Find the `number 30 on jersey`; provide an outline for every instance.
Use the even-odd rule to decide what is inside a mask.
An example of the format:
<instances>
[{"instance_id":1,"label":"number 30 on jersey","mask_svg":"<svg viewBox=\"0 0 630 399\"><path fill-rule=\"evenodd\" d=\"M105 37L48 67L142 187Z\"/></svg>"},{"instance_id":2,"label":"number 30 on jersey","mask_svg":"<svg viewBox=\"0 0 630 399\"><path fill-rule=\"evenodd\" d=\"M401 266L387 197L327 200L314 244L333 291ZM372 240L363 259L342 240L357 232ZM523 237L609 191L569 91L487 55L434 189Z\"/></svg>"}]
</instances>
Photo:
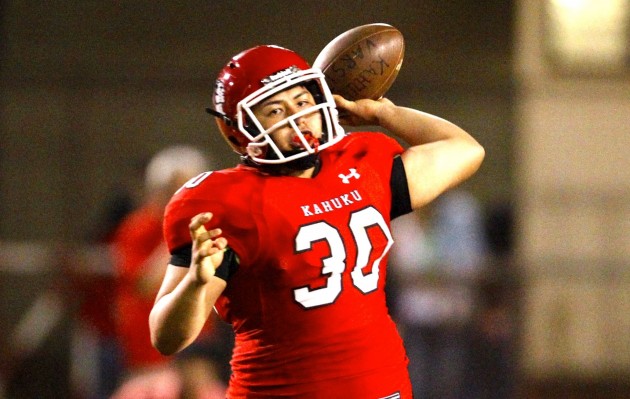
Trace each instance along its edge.
<instances>
[{"instance_id":1,"label":"number 30 on jersey","mask_svg":"<svg viewBox=\"0 0 630 399\"><path fill-rule=\"evenodd\" d=\"M375 290L378 286L380 262L387 253L394 242L390 231L383 217L375 208L371 206L352 213L349 222L349 227L357 247L357 255L356 264L351 273L352 282L355 288L366 294ZM298 232L295 241L295 248L298 253L311 250L313 242L326 241L330 249L330 256L322 260L322 275L327 275L327 284L320 288L314 289L303 287L294 290L294 299L305 308L312 308L333 303L342 291L342 275L346 267L346 246L337 228L324 221L302 226ZM379 227L387 239L387 245L371 264L371 271L364 275L363 270L368 264L373 247L367 229L375 226Z\"/></svg>"}]
</instances>

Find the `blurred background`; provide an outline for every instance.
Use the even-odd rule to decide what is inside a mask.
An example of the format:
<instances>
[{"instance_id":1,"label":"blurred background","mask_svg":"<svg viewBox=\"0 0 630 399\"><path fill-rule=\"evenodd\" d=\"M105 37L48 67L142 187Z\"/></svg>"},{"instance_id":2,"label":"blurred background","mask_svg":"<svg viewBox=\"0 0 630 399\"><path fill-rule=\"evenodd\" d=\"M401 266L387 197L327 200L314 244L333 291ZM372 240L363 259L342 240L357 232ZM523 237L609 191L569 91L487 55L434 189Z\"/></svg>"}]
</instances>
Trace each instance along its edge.
<instances>
[{"instance_id":1,"label":"blurred background","mask_svg":"<svg viewBox=\"0 0 630 399\"><path fill-rule=\"evenodd\" d=\"M402 70L387 96L396 103L424 110L455 122L476 137L486 149L486 162L473 178L426 209L396 221L393 231L403 253L392 254L390 302L410 352L412 375L418 398L630 398L630 35L630 0L514 0L270 1L61 1L53 2L0 0L0 349L0 398L92 398L107 379L114 390L120 380L97 367L99 340L108 335L109 304L116 277L107 247L108 237L122 217L136 207L143 195L144 169L153 155L170 145L189 144L205 151L218 169L238 163L204 109L210 105L215 75L232 55L258 44L277 44L297 51L311 62L333 37L358 25L383 21L397 27L407 40ZM222 366L227 355L220 351L210 356ZM218 338L227 347L229 339Z\"/></svg>"}]
</instances>

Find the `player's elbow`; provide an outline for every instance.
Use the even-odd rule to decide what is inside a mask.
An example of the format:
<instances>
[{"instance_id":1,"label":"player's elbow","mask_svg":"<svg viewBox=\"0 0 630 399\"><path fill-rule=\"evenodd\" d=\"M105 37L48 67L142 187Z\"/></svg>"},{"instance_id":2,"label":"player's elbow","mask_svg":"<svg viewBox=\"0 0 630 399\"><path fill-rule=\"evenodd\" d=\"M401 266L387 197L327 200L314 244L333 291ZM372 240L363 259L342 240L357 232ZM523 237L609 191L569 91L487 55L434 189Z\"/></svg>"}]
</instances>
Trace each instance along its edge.
<instances>
[{"instance_id":1,"label":"player's elbow","mask_svg":"<svg viewBox=\"0 0 630 399\"><path fill-rule=\"evenodd\" d=\"M182 334L177 331L173 331L161 323L160 322L158 316L154 310L149 317L150 337L151 343L154 348L163 355L168 356L172 355L180 351L187 346L187 340Z\"/></svg>"},{"instance_id":2,"label":"player's elbow","mask_svg":"<svg viewBox=\"0 0 630 399\"><path fill-rule=\"evenodd\" d=\"M175 354L179 351L176 346L172 346L166 345L159 343L154 343L153 345L156 350L161 354L165 356L171 356Z\"/></svg>"},{"instance_id":3,"label":"player's elbow","mask_svg":"<svg viewBox=\"0 0 630 399\"><path fill-rule=\"evenodd\" d=\"M451 177L451 181L447 188L451 188L463 182L477 172L483 162L485 155L485 150L483 146L470 136L453 142L452 150L445 161L452 166L451 173L446 175ZM443 169L448 170L448 166Z\"/></svg>"},{"instance_id":4,"label":"player's elbow","mask_svg":"<svg viewBox=\"0 0 630 399\"><path fill-rule=\"evenodd\" d=\"M471 138L471 139L460 142L455 151L450 158L450 164L453 165L451 180L445 189L450 189L462 183L476 173L481 166L485 157L485 148L475 140Z\"/></svg>"},{"instance_id":5,"label":"player's elbow","mask_svg":"<svg viewBox=\"0 0 630 399\"><path fill-rule=\"evenodd\" d=\"M476 141L473 142L475 143L471 143L470 148L468 152L469 158L469 165L471 170L471 174L476 172L479 169L485 158L486 152L485 154L485 149L481 144Z\"/></svg>"},{"instance_id":6,"label":"player's elbow","mask_svg":"<svg viewBox=\"0 0 630 399\"><path fill-rule=\"evenodd\" d=\"M168 356L174 355L186 347L186 344L172 335L163 333L155 333L151 330L151 342L154 348L163 355Z\"/></svg>"}]
</instances>

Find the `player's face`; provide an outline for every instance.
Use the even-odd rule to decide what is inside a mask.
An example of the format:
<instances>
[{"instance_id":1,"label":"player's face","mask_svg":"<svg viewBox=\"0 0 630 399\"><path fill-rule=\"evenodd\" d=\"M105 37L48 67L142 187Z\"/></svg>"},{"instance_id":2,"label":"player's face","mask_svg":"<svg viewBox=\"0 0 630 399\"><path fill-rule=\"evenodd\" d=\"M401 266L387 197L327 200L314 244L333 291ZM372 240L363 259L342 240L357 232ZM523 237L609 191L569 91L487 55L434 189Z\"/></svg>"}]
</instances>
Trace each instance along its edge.
<instances>
[{"instance_id":1,"label":"player's face","mask_svg":"<svg viewBox=\"0 0 630 399\"><path fill-rule=\"evenodd\" d=\"M256 105L252 110L265 130L299 112L314 106L315 101L312 95L308 90L301 86L295 86L273 96ZM322 135L322 119L320 111L316 110L299 117L295 121L299 129L305 137L307 141L312 142L320 139ZM281 151L290 151L304 147L298 137L295 131L287 122L274 130L271 134L272 138Z\"/></svg>"}]
</instances>

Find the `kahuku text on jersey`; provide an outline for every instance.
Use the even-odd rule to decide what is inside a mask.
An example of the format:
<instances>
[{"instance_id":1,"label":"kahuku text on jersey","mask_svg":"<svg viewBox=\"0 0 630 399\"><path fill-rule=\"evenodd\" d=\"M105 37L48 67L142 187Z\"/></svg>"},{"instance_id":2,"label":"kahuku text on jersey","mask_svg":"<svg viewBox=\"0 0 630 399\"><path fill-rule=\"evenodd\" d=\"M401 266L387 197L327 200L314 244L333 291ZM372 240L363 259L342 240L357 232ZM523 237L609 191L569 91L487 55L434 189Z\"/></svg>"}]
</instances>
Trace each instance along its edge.
<instances>
[{"instance_id":1,"label":"kahuku text on jersey","mask_svg":"<svg viewBox=\"0 0 630 399\"><path fill-rule=\"evenodd\" d=\"M334 211L336 209L340 209L342 208L363 200L363 198L358 190L354 190L350 192L339 196L332 199L308 205L301 206L304 216L307 217Z\"/></svg>"}]
</instances>

